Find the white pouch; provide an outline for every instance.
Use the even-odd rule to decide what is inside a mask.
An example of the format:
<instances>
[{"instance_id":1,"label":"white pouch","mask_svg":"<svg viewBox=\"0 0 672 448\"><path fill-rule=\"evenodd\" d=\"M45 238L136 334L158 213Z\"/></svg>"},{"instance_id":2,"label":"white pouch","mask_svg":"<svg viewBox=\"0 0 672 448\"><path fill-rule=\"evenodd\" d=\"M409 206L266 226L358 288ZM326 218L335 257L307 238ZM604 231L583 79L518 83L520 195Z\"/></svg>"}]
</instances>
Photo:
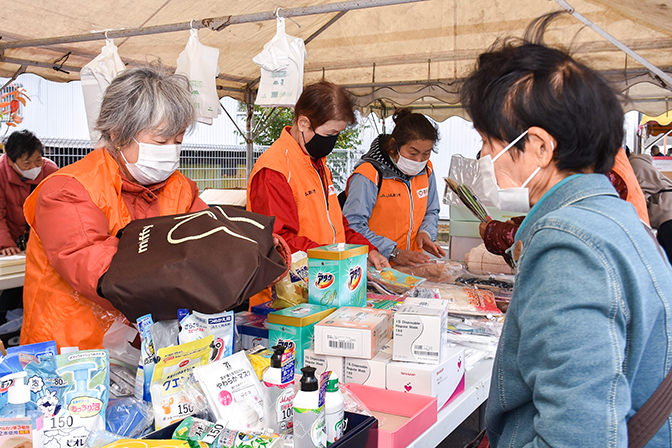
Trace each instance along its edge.
<instances>
[{"instance_id":1,"label":"white pouch","mask_svg":"<svg viewBox=\"0 0 672 448\"><path fill-rule=\"evenodd\" d=\"M293 107L301 94L303 87L303 81L304 61L306 57L305 45L302 39L287 35L285 31L285 19L279 16L276 21L276 34L270 41L265 44L263 50L253 58L253 61L261 67L261 78L255 104L265 106Z\"/></svg>"},{"instance_id":2,"label":"white pouch","mask_svg":"<svg viewBox=\"0 0 672 448\"><path fill-rule=\"evenodd\" d=\"M118 53L118 49L112 40L108 39L100 54L82 68L80 72L80 77L83 94L86 113L91 140L94 144L100 139L100 133L95 128L104 94L111 81L120 73L125 70L125 66Z\"/></svg>"},{"instance_id":3,"label":"white pouch","mask_svg":"<svg viewBox=\"0 0 672 448\"><path fill-rule=\"evenodd\" d=\"M212 119L217 117L221 112L216 86L216 78L219 72L218 61L219 49L203 45L199 40L197 29L191 29L191 35L184 50L178 55L176 73L185 75L189 80L193 103L196 110L196 117L197 121L208 124L212 124Z\"/></svg>"}]
</instances>

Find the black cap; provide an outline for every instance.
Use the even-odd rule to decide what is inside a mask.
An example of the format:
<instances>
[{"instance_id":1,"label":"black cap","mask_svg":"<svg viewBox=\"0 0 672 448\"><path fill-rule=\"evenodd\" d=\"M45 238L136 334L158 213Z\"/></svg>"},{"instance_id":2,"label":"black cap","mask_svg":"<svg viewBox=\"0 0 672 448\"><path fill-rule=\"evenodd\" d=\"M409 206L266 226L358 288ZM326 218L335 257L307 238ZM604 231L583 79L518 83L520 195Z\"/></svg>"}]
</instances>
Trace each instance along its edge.
<instances>
[{"instance_id":1,"label":"black cap","mask_svg":"<svg viewBox=\"0 0 672 448\"><path fill-rule=\"evenodd\" d=\"M274 352L271 358L271 367L274 368L281 368L282 366L282 356L286 348L282 345L276 345L271 348L275 351Z\"/></svg>"},{"instance_id":2,"label":"black cap","mask_svg":"<svg viewBox=\"0 0 672 448\"><path fill-rule=\"evenodd\" d=\"M303 375L300 381L301 391L307 391L305 392L313 391L317 391L319 387L319 383L315 375L315 367L306 366L301 369Z\"/></svg>"}]
</instances>

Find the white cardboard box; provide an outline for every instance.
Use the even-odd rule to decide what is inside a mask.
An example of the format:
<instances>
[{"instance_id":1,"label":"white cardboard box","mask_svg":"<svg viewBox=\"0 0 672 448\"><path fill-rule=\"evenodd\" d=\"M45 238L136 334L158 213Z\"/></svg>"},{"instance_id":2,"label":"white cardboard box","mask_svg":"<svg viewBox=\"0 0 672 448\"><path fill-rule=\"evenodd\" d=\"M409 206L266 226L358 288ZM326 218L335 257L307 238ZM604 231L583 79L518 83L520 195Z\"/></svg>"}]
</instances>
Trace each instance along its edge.
<instances>
[{"instance_id":1,"label":"white cardboard box","mask_svg":"<svg viewBox=\"0 0 672 448\"><path fill-rule=\"evenodd\" d=\"M368 359L373 358L384 344L391 338L392 314L391 310L355 307L342 307L315 325L314 340L314 351L318 354Z\"/></svg>"},{"instance_id":2,"label":"white cardboard box","mask_svg":"<svg viewBox=\"0 0 672 448\"><path fill-rule=\"evenodd\" d=\"M464 352L462 348L448 348L446 352L446 358L444 362L438 365L433 365L403 362L390 362L387 366L386 383L387 389L403 392L432 396L437 398L437 409L441 409L450 399L464 392L465 377Z\"/></svg>"},{"instance_id":3,"label":"white cardboard box","mask_svg":"<svg viewBox=\"0 0 672 448\"><path fill-rule=\"evenodd\" d=\"M360 384L373 387L386 388L386 375L387 365L392 361L392 341L390 340L386 345L382 347L378 354L369 360L356 358L345 358L344 372L344 382Z\"/></svg>"},{"instance_id":4,"label":"white cardboard box","mask_svg":"<svg viewBox=\"0 0 672 448\"><path fill-rule=\"evenodd\" d=\"M398 309L394 316L394 339L393 360L398 361L403 361L433 364L439 364L443 359L441 351L443 336L447 329L444 310L414 305L404 305Z\"/></svg>"},{"instance_id":5,"label":"white cardboard box","mask_svg":"<svg viewBox=\"0 0 672 448\"><path fill-rule=\"evenodd\" d=\"M304 352L304 366L311 366L316 368L315 376L319 378L322 373L329 370L336 374L341 382L344 382L345 372L345 358L338 356L333 356L316 354L313 349L306 349Z\"/></svg>"}]
</instances>

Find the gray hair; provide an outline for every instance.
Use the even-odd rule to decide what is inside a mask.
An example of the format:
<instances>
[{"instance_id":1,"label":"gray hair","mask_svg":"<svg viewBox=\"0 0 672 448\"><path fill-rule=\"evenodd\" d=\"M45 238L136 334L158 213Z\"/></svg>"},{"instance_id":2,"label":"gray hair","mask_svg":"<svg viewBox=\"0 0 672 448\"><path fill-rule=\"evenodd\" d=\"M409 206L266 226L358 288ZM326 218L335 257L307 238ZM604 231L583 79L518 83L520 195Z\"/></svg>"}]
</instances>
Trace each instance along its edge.
<instances>
[{"instance_id":1,"label":"gray hair","mask_svg":"<svg viewBox=\"0 0 672 448\"><path fill-rule=\"evenodd\" d=\"M100 140L110 149L125 146L142 131L157 131L160 136L170 138L182 132L193 124L195 117L195 111L192 103L188 79L183 75L167 73L159 68L147 66L127 69L111 81L105 93L101 106L96 128L101 134Z\"/></svg>"}]
</instances>

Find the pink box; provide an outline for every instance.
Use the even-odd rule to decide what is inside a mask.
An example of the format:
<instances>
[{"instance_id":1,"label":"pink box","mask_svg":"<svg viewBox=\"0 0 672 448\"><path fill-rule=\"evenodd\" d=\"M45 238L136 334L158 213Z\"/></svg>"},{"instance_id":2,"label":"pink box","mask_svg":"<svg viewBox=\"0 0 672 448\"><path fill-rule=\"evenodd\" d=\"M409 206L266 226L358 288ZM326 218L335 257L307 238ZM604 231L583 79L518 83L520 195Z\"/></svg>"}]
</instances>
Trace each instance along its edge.
<instances>
[{"instance_id":1,"label":"pink box","mask_svg":"<svg viewBox=\"0 0 672 448\"><path fill-rule=\"evenodd\" d=\"M378 448L402 448L407 446L437 421L437 409L436 398L432 397L383 389L351 383L343 385L359 398L372 412L376 418L379 418L378 433ZM385 420L391 423L386 425Z\"/></svg>"}]
</instances>

